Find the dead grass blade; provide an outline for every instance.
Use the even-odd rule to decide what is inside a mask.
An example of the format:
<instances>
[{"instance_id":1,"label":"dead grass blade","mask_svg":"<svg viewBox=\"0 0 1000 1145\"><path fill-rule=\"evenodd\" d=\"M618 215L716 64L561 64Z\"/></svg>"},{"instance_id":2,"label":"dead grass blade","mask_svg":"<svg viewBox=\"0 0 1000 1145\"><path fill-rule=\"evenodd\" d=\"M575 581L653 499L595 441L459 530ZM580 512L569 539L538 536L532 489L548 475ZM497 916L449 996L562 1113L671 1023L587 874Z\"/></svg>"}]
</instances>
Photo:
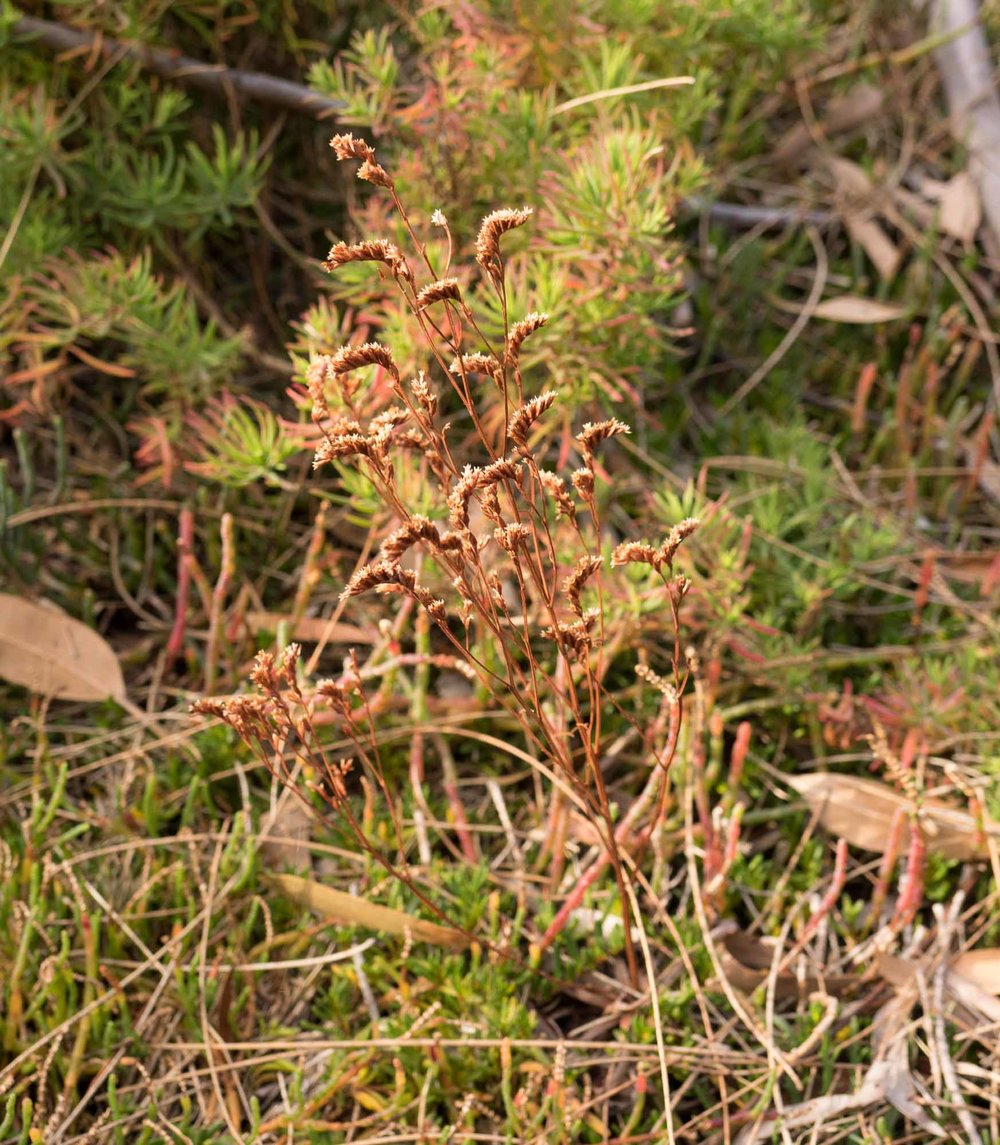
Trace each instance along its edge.
<instances>
[{"instance_id":1,"label":"dead grass blade","mask_svg":"<svg viewBox=\"0 0 1000 1145\"><path fill-rule=\"evenodd\" d=\"M855 85L843 95L831 99L822 117L821 128L826 137L852 130L864 124L869 123L881 113L885 98L883 90L869 83L862 82ZM786 133L775 149L773 157L776 163L786 166L792 165L802 160L816 142L814 131L807 123L799 123Z\"/></svg>"},{"instance_id":2,"label":"dead grass blade","mask_svg":"<svg viewBox=\"0 0 1000 1145\"><path fill-rule=\"evenodd\" d=\"M377 630L364 628L357 625L329 620L319 617L302 617L297 620L280 613L264 611L252 611L247 614L247 623L252 628L275 633L282 624L292 624L288 639L301 643L317 643L322 642L335 644L366 645L374 643L378 638Z\"/></svg>"},{"instance_id":3,"label":"dead grass blade","mask_svg":"<svg viewBox=\"0 0 1000 1145\"><path fill-rule=\"evenodd\" d=\"M812 313L814 318L845 324L865 325L883 323L897 320L905 316L906 310L898 304L882 302L860 296L843 295L825 300L816 305Z\"/></svg>"},{"instance_id":4,"label":"dead grass blade","mask_svg":"<svg viewBox=\"0 0 1000 1145\"><path fill-rule=\"evenodd\" d=\"M884 853L894 817L902 809L909 819L917 810L913 802L886 785L876 781L831 772L788 777L788 782L818 815L821 825L831 834L846 839L850 845L878 853ZM998 833L1000 825L981 822L967 812L937 800L923 800L918 813L928 847L946 858L964 860L988 858L986 835ZM905 828L900 846L905 850L909 845L909 826Z\"/></svg>"},{"instance_id":5,"label":"dead grass blade","mask_svg":"<svg viewBox=\"0 0 1000 1145\"><path fill-rule=\"evenodd\" d=\"M53 605L37 603L11 594L0 594L0 677L40 694L66 700L85 701L101 701L111 698L120 703L126 703L126 688L120 665L114 651L98 633Z\"/></svg>"},{"instance_id":6,"label":"dead grass blade","mask_svg":"<svg viewBox=\"0 0 1000 1145\"><path fill-rule=\"evenodd\" d=\"M820 1127L834 1120L873 1106L889 1104L918 1126L930 1137L945 1136L945 1129L929 1116L917 1102L917 1089L908 1061L910 1015L919 997L915 967L911 976L903 976L896 988L896 995L880 1008L873 1021L872 1034L872 1063L857 1088L851 1093L831 1093L796 1104L785 1104L780 1112L781 1130L812 1128L814 1140L818 1140ZM774 1137L780 1115L775 1111L746 1127L736 1139L736 1145L748 1145Z\"/></svg>"},{"instance_id":7,"label":"dead grass blade","mask_svg":"<svg viewBox=\"0 0 1000 1145\"><path fill-rule=\"evenodd\" d=\"M298 876L284 874L266 876L266 881L294 902L346 925L356 925L402 937L409 935L414 939L453 949L464 949L470 945L470 938L460 930L426 921L402 911L371 903L360 897L333 889L315 881Z\"/></svg>"}]
</instances>

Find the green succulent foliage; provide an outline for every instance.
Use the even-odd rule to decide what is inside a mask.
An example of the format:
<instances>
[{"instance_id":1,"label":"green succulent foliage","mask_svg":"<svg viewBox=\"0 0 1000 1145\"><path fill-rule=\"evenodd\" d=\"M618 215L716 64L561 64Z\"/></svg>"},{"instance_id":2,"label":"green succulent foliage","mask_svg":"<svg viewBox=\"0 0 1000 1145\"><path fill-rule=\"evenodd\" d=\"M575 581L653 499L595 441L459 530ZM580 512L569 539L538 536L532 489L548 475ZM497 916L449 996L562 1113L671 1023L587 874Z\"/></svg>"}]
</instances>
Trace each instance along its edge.
<instances>
[{"instance_id":1,"label":"green succulent foliage","mask_svg":"<svg viewBox=\"0 0 1000 1145\"><path fill-rule=\"evenodd\" d=\"M200 129L201 106L178 86L164 85L135 63L123 62L103 69L98 84L87 74L86 60L56 67L49 49L10 33L18 13L5 9L0 51L4 79L0 85L0 225L5 237L0 254L0 282L17 282L17 289L0 312L0 344L12 369L35 361L22 361L23 347L41 344L47 357L79 346L82 353L102 361L111 375L134 374L141 401L178 408L197 406L231 379L242 356L243 336L225 333L199 310L186 284L174 275L179 261L191 266L249 222L267 180L273 151L262 147L256 127L227 130L215 121ZM76 5L48 14L73 25L121 35L128 28L154 46L164 17L140 2L98 12ZM173 5L171 19L195 14L196 6ZM175 433L181 420L173 415L166 422Z\"/></svg>"},{"instance_id":2,"label":"green succulent foliage","mask_svg":"<svg viewBox=\"0 0 1000 1145\"><path fill-rule=\"evenodd\" d=\"M145 395L172 394L191 406L208 397L234 369L240 357L242 337L221 337L210 320L203 323L183 283L166 284L152 269L152 257L146 253L130 259L115 251L89 257L66 257L26 280L23 293L31 308L35 338L51 353L75 343L88 347L91 355L105 355L135 374ZM16 341L19 331L13 324L5 330L0 315L0 346Z\"/></svg>"},{"instance_id":3,"label":"green succulent foliage","mask_svg":"<svg viewBox=\"0 0 1000 1145\"><path fill-rule=\"evenodd\" d=\"M280 487L285 485L283 477L288 461L302 450L301 444L289 436L281 422L267 406L246 397L237 399L227 395L209 406L205 413L189 415L188 423L199 437L199 460L187 464L188 470L219 484L235 488L246 486L262 480L269 485Z\"/></svg>"},{"instance_id":4,"label":"green succulent foliage","mask_svg":"<svg viewBox=\"0 0 1000 1145\"><path fill-rule=\"evenodd\" d=\"M351 45L332 62L320 59L314 62L308 73L308 84L315 89L342 101L344 108L338 115L338 121L346 125L369 126L378 131L388 120L397 102L396 86L399 78L400 68L387 25L379 29L368 29L358 33L352 40Z\"/></svg>"}]
</instances>

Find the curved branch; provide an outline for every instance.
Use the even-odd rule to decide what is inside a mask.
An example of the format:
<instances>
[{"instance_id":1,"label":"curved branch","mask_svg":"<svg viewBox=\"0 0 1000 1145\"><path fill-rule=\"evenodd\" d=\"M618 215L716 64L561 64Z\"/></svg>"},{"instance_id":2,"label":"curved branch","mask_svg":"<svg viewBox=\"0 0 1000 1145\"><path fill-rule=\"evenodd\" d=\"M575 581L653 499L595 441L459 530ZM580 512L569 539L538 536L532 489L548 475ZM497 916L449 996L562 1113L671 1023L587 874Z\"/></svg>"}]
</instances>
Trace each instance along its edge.
<instances>
[{"instance_id":1,"label":"curved branch","mask_svg":"<svg viewBox=\"0 0 1000 1145\"><path fill-rule=\"evenodd\" d=\"M95 52L105 58L116 53L139 64L158 76L218 94L232 91L242 96L322 119L334 116L344 108L343 102L314 92L305 86L264 73L247 71L210 64L169 51L92 34L55 22L24 16L17 20L12 29L15 36L33 39L58 52Z\"/></svg>"},{"instance_id":2,"label":"curved branch","mask_svg":"<svg viewBox=\"0 0 1000 1145\"><path fill-rule=\"evenodd\" d=\"M933 33L947 37L935 51L935 58L946 93L954 138L968 149L968 167L979 189L985 216L995 241L1000 245L1000 100L995 89L990 52L980 20L979 5L973 0L935 0L930 14Z\"/></svg>"},{"instance_id":3,"label":"curved branch","mask_svg":"<svg viewBox=\"0 0 1000 1145\"><path fill-rule=\"evenodd\" d=\"M304 85L259 72L251 72L210 64L169 51L113 39L50 21L24 16L13 25L14 36L32 39L57 52L96 53L105 58L118 54L141 65L158 76L219 94L231 91L248 98L321 119L331 118L344 109L343 102L314 92ZM737 229L797 225L826 227L837 221L832 213L793 207L766 207L714 201L691 195L680 203L681 209L695 216L707 215L712 222Z\"/></svg>"}]
</instances>

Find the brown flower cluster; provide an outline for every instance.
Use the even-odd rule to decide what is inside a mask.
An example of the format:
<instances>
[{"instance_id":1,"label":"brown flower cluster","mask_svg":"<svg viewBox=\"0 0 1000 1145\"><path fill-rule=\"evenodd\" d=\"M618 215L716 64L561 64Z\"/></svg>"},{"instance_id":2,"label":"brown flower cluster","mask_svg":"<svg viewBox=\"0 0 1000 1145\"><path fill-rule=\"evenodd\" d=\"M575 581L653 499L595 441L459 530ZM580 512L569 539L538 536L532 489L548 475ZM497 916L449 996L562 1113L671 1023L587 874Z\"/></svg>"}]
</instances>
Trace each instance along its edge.
<instances>
[{"instance_id":1,"label":"brown flower cluster","mask_svg":"<svg viewBox=\"0 0 1000 1145\"><path fill-rule=\"evenodd\" d=\"M349 133L335 135L330 142L338 160L358 159L362 161L358 173L358 178L389 190L393 190L393 183L387 171L376 162L374 149L362 140L357 139Z\"/></svg>"},{"instance_id":2,"label":"brown flower cluster","mask_svg":"<svg viewBox=\"0 0 1000 1145\"><path fill-rule=\"evenodd\" d=\"M503 283L503 264L500 251L500 239L503 234L512 229L522 226L531 216L533 212L529 207L518 210L507 208L494 211L485 217L481 225L476 244L476 261L499 289Z\"/></svg>"},{"instance_id":3,"label":"brown flower cluster","mask_svg":"<svg viewBox=\"0 0 1000 1145\"><path fill-rule=\"evenodd\" d=\"M659 572L663 567L672 568L674 558L682 542L698 529L699 520L695 518L687 518L675 525L668 536L660 546L656 547L646 542L629 541L618 545L613 552L611 561L612 567L620 567L629 563L646 563Z\"/></svg>"},{"instance_id":4,"label":"brown flower cluster","mask_svg":"<svg viewBox=\"0 0 1000 1145\"><path fill-rule=\"evenodd\" d=\"M405 258L395 244L381 240L367 240L352 244L339 242L332 247L327 258L322 265L327 272L332 272L346 264L353 262L370 261L379 262L387 266L392 274L412 283L413 274Z\"/></svg>"}]
</instances>

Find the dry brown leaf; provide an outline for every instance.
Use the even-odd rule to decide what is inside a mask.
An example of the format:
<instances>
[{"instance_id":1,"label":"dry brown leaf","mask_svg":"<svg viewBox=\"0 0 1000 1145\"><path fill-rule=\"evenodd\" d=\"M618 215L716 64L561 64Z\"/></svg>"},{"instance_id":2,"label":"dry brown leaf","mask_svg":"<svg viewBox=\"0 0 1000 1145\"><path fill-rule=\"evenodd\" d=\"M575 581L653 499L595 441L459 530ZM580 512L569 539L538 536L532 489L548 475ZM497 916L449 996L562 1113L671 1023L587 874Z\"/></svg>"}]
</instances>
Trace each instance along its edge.
<instances>
[{"instance_id":1,"label":"dry brown leaf","mask_svg":"<svg viewBox=\"0 0 1000 1145\"><path fill-rule=\"evenodd\" d=\"M931 5L930 23L932 35L937 42L934 55L947 99L952 134L966 152L968 170L977 184L985 218L994 242L1000 242L1000 174L996 160L1000 150L1000 99L995 86L992 54L979 9L980 5L973 0L951 0Z\"/></svg>"},{"instance_id":2,"label":"dry brown leaf","mask_svg":"<svg viewBox=\"0 0 1000 1145\"><path fill-rule=\"evenodd\" d=\"M286 790L279 799L273 813L266 819L266 831L261 840L261 849L269 864L275 866L289 866L296 869L308 868L311 855L308 844L318 817L315 809L293 794L290 790Z\"/></svg>"},{"instance_id":3,"label":"dry brown leaf","mask_svg":"<svg viewBox=\"0 0 1000 1145\"><path fill-rule=\"evenodd\" d=\"M50 603L37 603L11 594L0 594L0 677L41 694L67 700L100 701L110 698L122 703L126 702L126 688L120 665L113 650L98 633Z\"/></svg>"},{"instance_id":4,"label":"dry brown leaf","mask_svg":"<svg viewBox=\"0 0 1000 1145\"><path fill-rule=\"evenodd\" d=\"M978 189L971 175L967 172L962 172L954 177L945 184L939 197L940 207L940 226L943 231L965 243L972 243L982 221L982 205Z\"/></svg>"},{"instance_id":5,"label":"dry brown leaf","mask_svg":"<svg viewBox=\"0 0 1000 1145\"><path fill-rule=\"evenodd\" d=\"M266 875L266 880L294 902L347 925L356 925L398 936L412 935L412 939L454 949L462 949L469 946L470 938L458 929L425 921L402 911L371 903L361 897L339 891L312 880L293 875Z\"/></svg>"},{"instance_id":6,"label":"dry brown leaf","mask_svg":"<svg viewBox=\"0 0 1000 1145\"><path fill-rule=\"evenodd\" d=\"M902 252L892 241L882 226L874 219L848 214L844 216L844 225L854 241L858 243L869 257L883 281L891 281L895 276L902 260Z\"/></svg>"},{"instance_id":7,"label":"dry brown leaf","mask_svg":"<svg viewBox=\"0 0 1000 1145\"><path fill-rule=\"evenodd\" d=\"M883 853L895 815L902 808L909 816L914 810L912 801L881 782L833 773L818 773L788 777L788 782L818 814L821 825L832 834L846 839L849 844L866 850ZM996 824L979 822L969 813L940 801L926 800L921 803L921 822L928 847L946 858L964 860L986 857L988 853L984 831L994 834L1000 829ZM904 826L900 845L904 850L908 847L909 831L907 822Z\"/></svg>"},{"instance_id":8,"label":"dry brown leaf","mask_svg":"<svg viewBox=\"0 0 1000 1145\"><path fill-rule=\"evenodd\" d=\"M991 995L1000 996L1000 948L982 948L974 950L966 951L955 957L950 965L953 972L972 983L981 990Z\"/></svg>"},{"instance_id":9,"label":"dry brown leaf","mask_svg":"<svg viewBox=\"0 0 1000 1145\"><path fill-rule=\"evenodd\" d=\"M296 622L289 635L293 641L305 643L316 643L323 641L333 644L372 644L377 639L377 629L366 629L350 624L330 621L315 617L303 617ZM290 618L280 613L261 611L252 611L247 614L247 623L252 628L275 632L281 624L287 624Z\"/></svg>"},{"instance_id":10,"label":"dry brown leaf","mask_svg":"<svg viewBox=\"0 0 1000 1145\"><path fill-rule=\"evenodd\" d=\"M871 210L877 207L879 195L873 183L862 167L856 163L838 156L826 156L823 163L834 178L841 209L845 208L856 211L865 209Z\"/></svg>"},{"instance_id":11,"label":"dry brown leaf","mask_svg":"<svg viewBox=\"0 0 1000 1145\"><path fill-rule=\"evenodd\" d=\"M776 953L776 939L757 939L742 929L734 929L721 936L719 955L721 968L728 981L743 993L749 994L767 982ZM775 998L780 1001L792 998L799 998L821 989L837 998L856 989L860 976L824 975L821 980L818 976L807 975L802 977L790 971L778 972L775 984Z\"/></svg>"},{"instance_id":12,"label":"dry brown leaf","mask_svg":"<svg viewBox=\"0 0 1000 1145\"><path fill-rule=\"evenodd\" d=\"M959 964L963 955L959 955L952 963L945 980L945 987L948 995L956 1004L953 1017L961 1028L968 1031L981 1027L985 1021L1000 1024L1000 1003L985 989L961 971ZM901 989L915 982L918 970L922 967L917 962L882 951L877 954L876 967L880 976L897 990ZM925 965L925 974L934 972Z\"/></svg>"},{"instance_id":13,"label":"dry brown leaf","mask_svg":"<svg viewBox=\"0 0 1000 1145\"><path fill-rule=\"evenodd\" d=\"M814 308L813 317L845 324L875 324L897 320L903 317L907 311L899 304L882 302L860 296L843 295L822 301Z\"/></svg>"},{"instance_id":14,"label":"dry brown leaf","mask_svg":"<svg viewBox=\"0 0 1000 1145\"><path fill-rule=\"evenodd\" d=\"M874 187L864 170L857 164L839 157L827 157L826 164L836 183L838 210L850 235L868 255L883 280L890 281L897 272L902 259L902 253L874 216L884 195Z\"/></svg>"}]
</instances>

